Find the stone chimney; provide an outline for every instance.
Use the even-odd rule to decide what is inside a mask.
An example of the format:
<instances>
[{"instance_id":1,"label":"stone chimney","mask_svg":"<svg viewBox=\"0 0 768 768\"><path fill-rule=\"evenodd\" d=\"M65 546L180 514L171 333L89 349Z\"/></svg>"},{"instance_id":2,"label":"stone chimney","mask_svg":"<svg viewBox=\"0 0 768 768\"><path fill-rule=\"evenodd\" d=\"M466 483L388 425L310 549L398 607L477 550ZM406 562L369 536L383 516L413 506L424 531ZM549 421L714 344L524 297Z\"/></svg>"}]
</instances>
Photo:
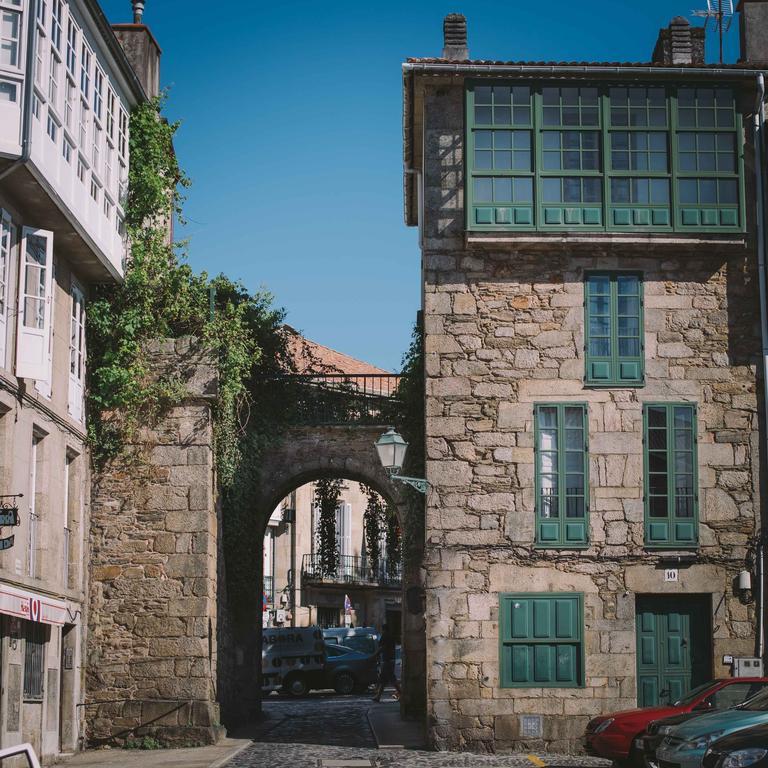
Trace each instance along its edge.
<instances>
[{"instance_id":1,"label":"stone chimney","mask_svg":"<svg viewBox=\"0 0 768 768\"><path fill-rule=\"evenodd\" d=\"M740 13L739 27L740 35L740 62L752 65L758 65L762 68L768 67L768 0L741 0L737 9Z\"/></svg>"},{"instance_id":2,"label":"stone chimney","mask_svg":"<svg viewBox=\"0 0 768 768\"><path fill-rule=\"evenodd\" d=\"M464 15L455 13L447 15L444 19L443 27L444 37L444 46L441 58L458 62L469 58L469 51L467 43L467 30L466 19Z\"/></svg>"},{"instance_id":3,"label":"stone chimney","mask_svg":"<svg viewBox=\"0 0 768 768\"><path fill-rule=\"evenodd\" d=\"M659 36L652 57L653 63L668 65L688 64L699 65L704 65L704 50L705 30L701 27L691 27L690 23L683 17L679 16L672 19L668 27L660 29Z\"/></svg>"},{"instance_id":4,"label":"stone chimney","mask_svg":"<svg viewBox=\"0 0 768 768\"><path fill-rule=\"evenodd\" d=\"M112 26L113 30L148 97L152 98L160 94L160 65L161 49L148 27L143 22L143 16L145 4L144 0L132 0L134 22L130 24L117 24Z\"/></svg>"}]
</instances>

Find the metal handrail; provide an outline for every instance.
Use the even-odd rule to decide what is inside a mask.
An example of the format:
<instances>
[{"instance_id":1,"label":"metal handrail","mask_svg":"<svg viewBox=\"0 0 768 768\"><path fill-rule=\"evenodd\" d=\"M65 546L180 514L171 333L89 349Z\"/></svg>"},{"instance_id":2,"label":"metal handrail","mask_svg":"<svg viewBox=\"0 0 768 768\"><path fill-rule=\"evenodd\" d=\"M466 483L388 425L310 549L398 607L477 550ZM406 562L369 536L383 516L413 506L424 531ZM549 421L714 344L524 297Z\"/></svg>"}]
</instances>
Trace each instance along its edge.
<instances>
[{"instance_id":1,"label":"metal handrail","mask_svg":"<svg viewBox=\"0 0 768 768\"><path fill-rule=\"evenodd\" d=\"M400 379L400 374L296 374L275 376L264 378L282 381L292 396L291 421L298 425L370 424L382 424L391 420L390 415L397 400L397 392Z\"/></svg>"},{"instance_id":2,"label":"metal handrail","mask_svg":"<svg viewBox=\"0 0 768 768\"><path fill-rule=\"evenodd\" d=\"M302 580L339 584L366 584L384 586L399 586L402 582L402 567L400 563L395 563L382 558L374 569L362 556L341 555L335 569L324 567L320 553L302 555Z\"/></svg>"},{"instance_id":3,"label":"metal handrail","mask_svg":"<svg viewBox=\"0 0 768 768\"><path fill-rule=\"evenodd\" d=\"M24 755L26 756L28 768L41 768L39 761L33 747L29 742L17 745L0 749L0 761L7 758Z\"/></svg>"}]
</instances>

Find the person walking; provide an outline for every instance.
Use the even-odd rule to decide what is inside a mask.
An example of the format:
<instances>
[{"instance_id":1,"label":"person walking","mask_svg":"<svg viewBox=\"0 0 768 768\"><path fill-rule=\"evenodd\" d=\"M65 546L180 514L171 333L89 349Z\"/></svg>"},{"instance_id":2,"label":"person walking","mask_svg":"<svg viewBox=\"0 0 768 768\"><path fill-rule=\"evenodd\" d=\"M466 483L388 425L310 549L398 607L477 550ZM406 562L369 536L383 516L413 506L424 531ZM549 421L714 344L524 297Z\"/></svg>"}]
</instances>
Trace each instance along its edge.
<instances>
[{"instance_id":1,"label":"person walking","mask_svg":"<svg viewBox=\"0 0 768 768\"><path fill-rule=\"evenodd\" d=\"M395 675L395 651L396 645L394 636L390 631L389 626L385 623L382 627L382 633L379 642L379 647L376 655L381 659L381 664L378 681L378 687L375 695L372 700L376 702L380 702L385 686L389 683L393 684L396 690L395 700L399 699L401 692L400 686Z\"/></svg>"}]
</instances>

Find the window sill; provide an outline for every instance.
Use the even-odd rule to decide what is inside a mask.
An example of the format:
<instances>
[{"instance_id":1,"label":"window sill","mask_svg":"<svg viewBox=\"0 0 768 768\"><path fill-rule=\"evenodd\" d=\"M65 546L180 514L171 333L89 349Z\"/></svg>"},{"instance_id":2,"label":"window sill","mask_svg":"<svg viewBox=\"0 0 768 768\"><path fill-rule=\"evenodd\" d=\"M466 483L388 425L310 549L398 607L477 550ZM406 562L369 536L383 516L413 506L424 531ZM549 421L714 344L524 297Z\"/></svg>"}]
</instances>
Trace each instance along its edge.
<instances>
[{"instance_id":1,"label":"window sill","mask_svg":"<svg viewBox=\"0 0 768 768\"><path fill-rule=\"evenodd\" d=\"M633 382L622 381L602 382L594 382L584 381L582 386L586 389L636 389L645 387L646 384L644 380L643 381Z\"/></svg>"},{"instance_id":2,"label":"window sill","mask_svg":"<svg viewBox=\"0 0 768 768\"><path fill-rule=\"evenodd\" d=\"M539 551L553 550L555 551L574 550L579 551L588 549L592 545L588 542L580 544L550 544L534 543L533 549Z\"/></svg>"},{"instance_id":3,"label":"window sill","mask_svg":"<svg viewBox=\"0 0 768 768\"><path fill-rule=\"evenodd\" d=\"M678 544L672 543L648 544L643 544L643 549L650 552L659 553L666 553L672 556L678 555L687 556L698 553L700 549L700 543L686 545L679 543Z\"/></svg>"},{"instance_id":4,"label":"window sill","mask_svg":"<svg viewBox=\"0 0 768 768\"><path fill-rule=\"evenodd\" d=\"M687 233L661 232L623 233L603 230L581 231L568 230L550 231L522 230L465 230L465 240L468 245L482 245L495 246L506 243L512 244L545 245L561 244L568 245L592 245L596 243L604 244L670 246L678 247L687 246L694 248L698 246L715 244L735 249L744 249L747 244L745 233L741 230L714 233L710 232Z\"/></svg>"}]
</instances>

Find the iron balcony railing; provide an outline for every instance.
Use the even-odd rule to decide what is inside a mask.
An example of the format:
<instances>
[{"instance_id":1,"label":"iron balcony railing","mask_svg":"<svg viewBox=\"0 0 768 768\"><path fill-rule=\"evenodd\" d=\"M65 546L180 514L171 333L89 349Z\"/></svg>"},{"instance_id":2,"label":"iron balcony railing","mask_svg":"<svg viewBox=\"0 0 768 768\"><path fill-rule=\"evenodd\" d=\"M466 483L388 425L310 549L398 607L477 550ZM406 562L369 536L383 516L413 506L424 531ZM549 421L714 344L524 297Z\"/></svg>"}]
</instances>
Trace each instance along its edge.
<instances>
[{"instance_id":1,"label":"iron balcony railing","mask_svg":"<svg viewBox=\"0 0 768 768\"><path fill-rule=\"evenodd\" d=\"M319 374L315 375L289 375L280 377L285 387L285 393L292 405L290 419L293 424L301 425L388 424L396 410L398 381L401 377L397 374Z\"/></svg>"},{"instance_id":2,"label":"iron balcony railing","mask_svg":"<svg viewBox=\"0 0 768 768\"><path fill-rule=\"evenodd\" d=\"M344 555L339 557L337 567L331 570L324 568L319 554L304 554L302 558L302 581L342 584L375 585L382 586L400 586L402 582L402 568L400 563L395 564L384 559L380 560L376 568L373 568L366 558L359 556Z\"/></svg>"}]
</instances>

